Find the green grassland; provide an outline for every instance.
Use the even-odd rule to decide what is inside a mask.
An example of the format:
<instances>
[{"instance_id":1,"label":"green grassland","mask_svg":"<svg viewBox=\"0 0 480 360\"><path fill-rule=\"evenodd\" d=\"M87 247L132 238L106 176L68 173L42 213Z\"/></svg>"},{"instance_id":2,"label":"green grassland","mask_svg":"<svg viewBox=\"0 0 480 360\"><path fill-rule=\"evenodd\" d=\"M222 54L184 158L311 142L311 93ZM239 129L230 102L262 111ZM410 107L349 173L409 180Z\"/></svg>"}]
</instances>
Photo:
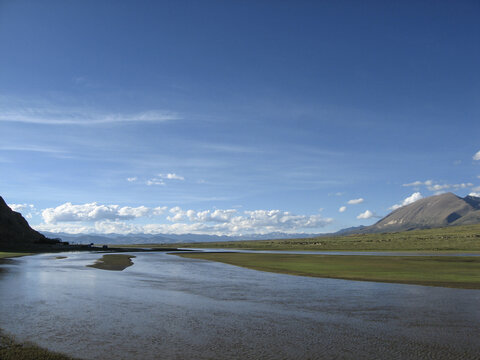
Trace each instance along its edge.
<instances>
[{"instance_id":1,"label":"green grassland","mask_svg":"<svg viewBox=\"0 0 480 360\"><path fill-rule=\"evenodd\" d=\"M110 255L105 255L100 259L98 259L95 263L91 265L87 265L88 267L99 268L97 269L116 271L121 271L128 267L133 265L131 259L136 257L132 255L114 254L108 254Z\"/></svg>"},{"instance_id":2,"label":"green grassland","mask_svg":"<svg viewBox=\"0 0 480 360\"><path fill-rule=\"evenodd\" d=\"M408 231L393 233L369 234L359 234L344 236L325 236L301 239L262 240L218 242L210 242L178 244L178 247L193 248L214 248L264 250L298 250L337 251L341 250L348 251L439 251L447 252L451 251L465 252L463 251L480 252L480 224L464 226L455 226L433 229Z\"/></svg>"},{"instance_id":3,"label":"green grassland","mask_svg":"<svg viewBox=\"0 0 480 360\"><path fill-rule=\"evenodd\" d=\"M29 253L11 252L0 252L0 258L6 258L17 257L22 256L31 255L34 253Z\"/></svg>"},{"instance_id":4,"label":"green grassland","mask_svg":"<svg viewBox=\"0 0 480 360\"><path fill-rule=\"evenodd\" d=\"M297 254L228 253L185 253L176 255L188 258L216 261L248 268L256 270L296 275L354 280L399 283L459 288L472 289L480 289L480 257L448 256L364 256Z\"/></svg>"}]
</instances>

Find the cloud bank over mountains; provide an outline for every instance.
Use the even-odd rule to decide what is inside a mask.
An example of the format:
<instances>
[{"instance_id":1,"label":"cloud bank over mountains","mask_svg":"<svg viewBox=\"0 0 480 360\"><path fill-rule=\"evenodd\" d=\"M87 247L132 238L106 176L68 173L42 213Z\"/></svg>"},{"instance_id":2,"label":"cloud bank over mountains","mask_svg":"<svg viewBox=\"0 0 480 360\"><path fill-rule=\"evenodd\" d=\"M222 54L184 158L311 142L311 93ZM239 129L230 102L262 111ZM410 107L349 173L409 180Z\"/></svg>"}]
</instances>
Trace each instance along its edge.
<instances>
[{"instance_id":1,"label":"cloud bank over mountains","mask_svg":"<svg viewBox=\"0 0 480 360\"><path fill-rule=\"evenodd\" d=\"M333 219L324 217L320 214L306 215L301 215L279 210L248 210L240 211L236 209L218 209L197 211L191 209L185 210L177 206L170 208L162 206L152 208L144 206L133 207L92 203L75 205L68 202L54 208L44 209L41 213L44 223L35 226L38 230L43 231L75 233L116 233L120 234L139 233L154 234L158 233L183 234L188 233L226 235L263 234L274 232L296 233L321 228L331 223Z\"/></svg>"}]
</instances>

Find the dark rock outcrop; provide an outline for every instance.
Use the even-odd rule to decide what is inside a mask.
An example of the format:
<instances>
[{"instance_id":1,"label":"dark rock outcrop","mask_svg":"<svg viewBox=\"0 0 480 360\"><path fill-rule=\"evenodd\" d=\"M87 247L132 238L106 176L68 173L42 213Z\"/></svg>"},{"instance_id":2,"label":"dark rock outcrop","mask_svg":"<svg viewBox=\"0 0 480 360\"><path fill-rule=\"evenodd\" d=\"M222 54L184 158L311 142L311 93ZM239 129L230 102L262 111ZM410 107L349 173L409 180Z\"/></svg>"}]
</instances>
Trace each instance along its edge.
<instances>
[{"instance_id":1,"label":"dark rock outcrop","mask_svg":"<svg viewBox=\"0 0 480 360\"><path fill-rule=\"evenodd\" d=\"M12 210L5 202L1 196L0 198L0 248L18 248L29 247L36 244L48 243L49 239L40 233L31 228L28 223L21 214Z\"/></svg>"}]
</instances>

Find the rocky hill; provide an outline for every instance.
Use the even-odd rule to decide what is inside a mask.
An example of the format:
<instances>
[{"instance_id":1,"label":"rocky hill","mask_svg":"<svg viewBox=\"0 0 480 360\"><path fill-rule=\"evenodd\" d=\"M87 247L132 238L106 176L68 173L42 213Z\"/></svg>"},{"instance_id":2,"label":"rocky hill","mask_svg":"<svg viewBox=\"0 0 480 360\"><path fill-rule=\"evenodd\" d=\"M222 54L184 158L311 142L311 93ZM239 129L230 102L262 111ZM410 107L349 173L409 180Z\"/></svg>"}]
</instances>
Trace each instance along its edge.
<instances>
[{"instance_id":1,"label":"rocky hill","mask_svg":"<svg viewBox=\"0 0 480 360\"><path fill-rule=\"evenodd\" d=\"M392 232L459 225L475 224L480 223L480 198L471 196L463 198L459 197L452 193L447 193L439 195L433 196L419 200L411 204L402 207L394 211L373 225L360 229L358 233Z\"/></svg>"},{"instance_id":2,"label":"rocky hill","mask_svg":"<svg viewBox=\"0 0 480 360\"><path fill-rule=\"evenodd\" d=\"M21 248L34 246L37 244L47 243L52 240L46 238L45 236L32 229L20 213L13 211L5 202L1 196L0 198L0 249Z\"/></svg>"}]
</instances>

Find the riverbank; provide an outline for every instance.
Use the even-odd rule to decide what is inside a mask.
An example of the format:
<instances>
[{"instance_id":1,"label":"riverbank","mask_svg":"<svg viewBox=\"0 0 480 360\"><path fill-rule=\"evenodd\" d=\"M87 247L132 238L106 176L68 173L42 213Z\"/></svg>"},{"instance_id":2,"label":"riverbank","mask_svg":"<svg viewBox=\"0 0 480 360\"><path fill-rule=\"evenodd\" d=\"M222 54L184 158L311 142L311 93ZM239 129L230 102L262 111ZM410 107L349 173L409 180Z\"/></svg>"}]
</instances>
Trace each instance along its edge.
<instances>
[{"instance_id":1,"label":"riverbank","mask_svg":"<svg viewBox=\"0 0 480 360\"><path fill-rule=\"evenodd\" d=\"M0 359L5 360L74 360L74 358L47 350L39 347L31 343L25 342L18 342L12 337L7 335L0 330Z\"/></svg>"},{"instance_id":2,"label":"riverbank","mask_svg":"<svg viewBox=\"0 0 480 360\"><path fill-rule=\"evenodd\" d=\"M470 289L480 289L480 257L448 256L437 257L431 256L366 256L291 254L235 253L190 253L186 254L175 254L186 258L210 260L257 270L270 272L304 276L351 280L383 282Z\"/></svg>"}]
</instances>

